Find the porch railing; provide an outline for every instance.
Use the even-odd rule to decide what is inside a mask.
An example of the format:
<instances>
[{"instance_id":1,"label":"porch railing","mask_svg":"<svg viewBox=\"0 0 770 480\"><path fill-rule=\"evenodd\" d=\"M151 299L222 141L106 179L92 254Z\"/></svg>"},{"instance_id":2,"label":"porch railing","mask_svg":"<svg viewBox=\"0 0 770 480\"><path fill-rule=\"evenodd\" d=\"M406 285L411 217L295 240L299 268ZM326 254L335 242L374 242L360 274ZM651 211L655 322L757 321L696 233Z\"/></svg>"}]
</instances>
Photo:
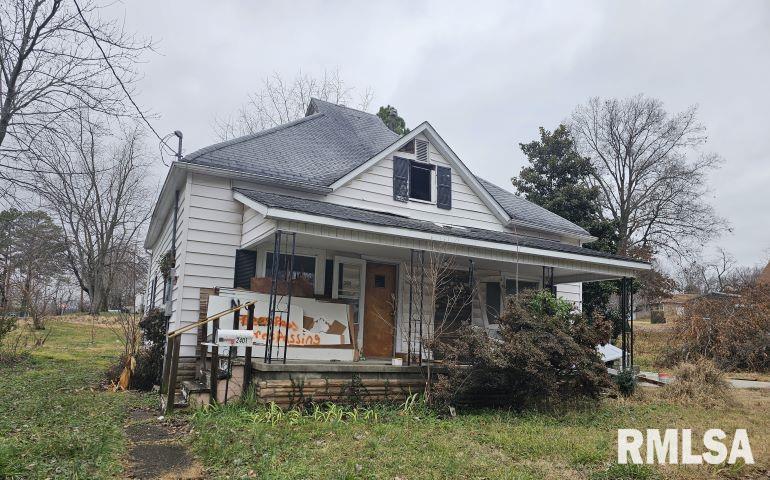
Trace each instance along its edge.
<instances>
[{"instance_id":1,"label":"porch railing","mask_svg":"<svg viewBox=\"0 0 770 480\"><path fill-rule=\"evenodd\" d=\"M254 306L257 301L249 301L213 315L197 322L180 328L168 333L166 337L166 352L164 361L160 393L166 395L165 413L173 410L175 396L181 339L182 334L215 321L213 333L215 340L219 319L230 314L238 315L241 309L248 308L248 330L253 329ZM210 374L210 398L215 402L218 376L218 347L212 347ZM247 365L250 365L251 347L246 347ZM250 372L250 368L246 368L244 372Z\"/></svg>"}]
</instances>

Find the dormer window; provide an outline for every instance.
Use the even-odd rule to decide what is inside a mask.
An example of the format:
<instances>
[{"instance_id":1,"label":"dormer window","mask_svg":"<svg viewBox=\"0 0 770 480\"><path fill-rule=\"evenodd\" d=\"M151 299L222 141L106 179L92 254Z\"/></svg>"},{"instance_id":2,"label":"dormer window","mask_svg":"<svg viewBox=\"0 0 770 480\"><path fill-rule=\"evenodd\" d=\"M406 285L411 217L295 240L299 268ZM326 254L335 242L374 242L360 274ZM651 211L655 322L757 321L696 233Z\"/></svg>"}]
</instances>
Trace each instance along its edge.
<instances>
[{"instance_id":1,"label":"dormer window","mask_svg":"<svg viewBox=\"0 0 770 480\"><path fill-rule=\"evenodd\" d=\"M435 167L434 165L414 161L410 161L409 186L409 198L428 202L432 202L432 192L433 188L432 173Z\"/></svg>"},{"instance_id":2,"label":"dormer window","mask_svg":"<svg viewBox=\"0 0 770 480\"><path fill-rule=\"evenodd\" d=\"M431 163L429 156L430 144L424 140L414 139L410 148L414 150L414 158L406 158L395 155L393 157L393 197L395 201L407 203L411 201L434 204L439 209L450 210L452 206L452 171L451 167L439 164Z\"/></svg>"}]
</instances>

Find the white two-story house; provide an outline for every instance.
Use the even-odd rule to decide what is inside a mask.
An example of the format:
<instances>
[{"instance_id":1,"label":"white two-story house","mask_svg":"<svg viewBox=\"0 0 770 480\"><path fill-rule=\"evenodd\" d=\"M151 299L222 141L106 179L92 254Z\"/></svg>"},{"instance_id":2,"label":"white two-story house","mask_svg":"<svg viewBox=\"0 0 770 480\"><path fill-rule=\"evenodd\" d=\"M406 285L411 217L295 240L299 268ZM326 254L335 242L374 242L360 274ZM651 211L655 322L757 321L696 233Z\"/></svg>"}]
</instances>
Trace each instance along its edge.
<instances>
[{"instance_id":1,"label":"white two-story house","mask_svg":"<svg viewBox=\"0 0 770 480\"><path fill-rule=\"evenodd\" d=\"M172 164L153 213L144 247L153 253L146 298L147 307L167 308L170 331L205 318L203 293L241 288L247 297L255 279L272 277L276 232L294 234L294 271L311 290L295 295L294 304L311 311L309 302L342 302L351 306L344 344L356 350L356 358L391 358L418 352L419 332L428 332L437 322L436 302L414 280L433 254L451 257L457 281L473 284L467 314L470 322L494 331L504 296L528 288L547 288L580 306L582 282L632 277L649 265L630 259L581 247L593 238L582 228L495 185L508 181L510 171L490 180L478 178L428 122L423 122L403 137L391 132L375 115L313 99L304 118L268 130L203 148ZM180 358L193 358L201 336L193 330L182 336ZM160 259L173 251L174 267L166 282L159 270ZM322 348L307 356L328 357ZM283 243L280 259L290 254ZM293 327L312 331L312 324Z\"/></svg>"}]
</instances>

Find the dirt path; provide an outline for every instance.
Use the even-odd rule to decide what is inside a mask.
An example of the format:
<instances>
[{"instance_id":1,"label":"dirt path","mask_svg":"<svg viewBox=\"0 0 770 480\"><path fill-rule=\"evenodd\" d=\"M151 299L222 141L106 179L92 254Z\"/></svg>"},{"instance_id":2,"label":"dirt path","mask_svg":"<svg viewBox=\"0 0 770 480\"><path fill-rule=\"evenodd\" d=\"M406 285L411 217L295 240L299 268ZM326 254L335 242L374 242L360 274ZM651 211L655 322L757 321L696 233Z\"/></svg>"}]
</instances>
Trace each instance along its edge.
<instances>
[{"instance_id":1,"label":"dirt path","mask_svg":"<svg viewBox=\"0 0 770 480\"><path fill-rule=\"evenodd\" d=\"M185 423L178 420L159 420L156 412L145 410L133 410L129 415L125 428L129 443L126 477L133 479L200 479L204 478L201 467L189 452L183 442L184 435L189 428Z\"/></svg>"}]
</instances>

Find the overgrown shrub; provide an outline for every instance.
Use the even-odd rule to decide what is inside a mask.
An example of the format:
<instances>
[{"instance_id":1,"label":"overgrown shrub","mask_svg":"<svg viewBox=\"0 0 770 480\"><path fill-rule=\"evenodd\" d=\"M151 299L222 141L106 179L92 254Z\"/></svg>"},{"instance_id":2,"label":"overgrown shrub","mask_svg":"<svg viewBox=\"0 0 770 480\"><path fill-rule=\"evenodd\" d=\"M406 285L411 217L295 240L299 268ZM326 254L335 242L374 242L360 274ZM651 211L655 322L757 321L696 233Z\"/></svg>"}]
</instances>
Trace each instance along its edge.
<instances>
[{"instance_id":1,"label":"overgrown shrub","mask_svg":"<svg viewBox=\"0 0 770 480\"><path fill-rule=\"evenodd\" d=\"M666 320L664 312L659 310L654 310L650 312L650 323L653 324L662 324L666 323Z\"/></svg>"},{"instance_id":2,"label":"overgrown shrub","mask_svg":"<svg viewBox=\"0 0 770 480\"><path fill-rule=\"evenodd\" d=\"M601 323L591 322L581 314L573 311L572 303L556 298L548 292L532 292L508 298L500 319L500 339L492 338L480 327L468 327L451 341L441 345L442 354L450 367L435 383L433 401L451 404L466 401L520 408L552 405L568 399L597 397L603 389L611 385L607 372L596 349L597 344L606 341L606 333L610 328Z\"/></svg>"},{"instance_id":3,"label":"overgrown shrub","mask_svg":"<svg viewBox=\"0 0 770 480\"><path fill-rule=\"evenodd\" d=\"M151 390L153 386L161 383L163 357L165 348L166 320L162 311L158 309L153 309L148 311L145 317L139 324L142 330L143 342L136 356L136 365L133 374L131 384L132 388L143 390Z\"/></svg>"},{"instance_id":4,"label":"overgrown shrub","mask_svg":"<svg viewBox=\"0 0 770 480\"><path fill-rule=\"evenodd\" d=\"M674 379L671 383L663 387L661 392L662 397L681 404L696 404L704 406L715 406L727 404L731 401L730 387L724 376L723 372L711 360L701 359L694 363L682 363L675 368L673 373Z\"/></svg>"},{"instance_id":5,"label":"overgrown shrub","mask_svg":"<svg viewBox=\"0 0 770 480\"><path fill-rule=\"evenodd\" d=\"M671 339L661 361L665 365L673 365L683 362L692 362L702 357L714 361L719 368L726 371L770 371L770 286L746 288L736 295L704 297L687 303L683 315L671 322Z\"/></svg>"}]
</instances>

